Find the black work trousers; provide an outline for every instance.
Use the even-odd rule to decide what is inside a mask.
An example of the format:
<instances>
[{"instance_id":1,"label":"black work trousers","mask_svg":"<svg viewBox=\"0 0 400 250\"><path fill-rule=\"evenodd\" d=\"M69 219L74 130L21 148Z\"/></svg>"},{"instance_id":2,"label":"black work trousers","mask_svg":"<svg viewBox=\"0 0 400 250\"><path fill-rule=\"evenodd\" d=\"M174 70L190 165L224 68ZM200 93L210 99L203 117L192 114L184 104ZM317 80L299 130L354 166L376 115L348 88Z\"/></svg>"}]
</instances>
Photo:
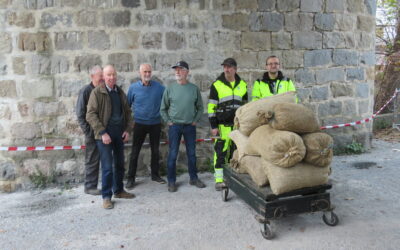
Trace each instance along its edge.
<instances>
[{"instance_id":1,"label":"black work trousers","mask_svg":"<svg viewBox=\"0 0 400 250\"><path fill-rule=\"evenodd\" d=\"M151 151L151 177L159 176L159 150L161 130L161 124L148 125L144 124L135 123L133 131L132 148L127 178L130 180L135 180L138 163L139 154L142 146L145 140L147 134L149 134L150 143Z\"/></svg>"},{"instance_id":2,"label":"black work trousers","mask_svg":"<svg viewBox=\"0 0 400 250\"><path fill-rule=\"evenodd\" d=\"M86 190L91 189L97 189L99 174L100 156L99 151L96 145L96 142L94 138L93 134L90 136L85 136L85 147L86 145L85 154L85 183L84 185Z\"/></svg>"}]
</instances>

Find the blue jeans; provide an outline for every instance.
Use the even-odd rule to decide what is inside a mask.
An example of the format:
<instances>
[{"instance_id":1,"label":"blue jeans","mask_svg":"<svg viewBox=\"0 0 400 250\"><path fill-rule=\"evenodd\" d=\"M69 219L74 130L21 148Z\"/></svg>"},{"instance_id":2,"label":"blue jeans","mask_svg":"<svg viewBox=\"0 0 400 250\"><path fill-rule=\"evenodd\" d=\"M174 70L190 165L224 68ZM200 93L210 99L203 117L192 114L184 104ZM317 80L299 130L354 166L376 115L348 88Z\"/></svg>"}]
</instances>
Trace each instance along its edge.
<instances>
[{"instance_id":1,"label":"blue jeans","mask_svg":"<svg viewBox=\"0 0 400 250\"><path fill-rule=\"evenodd\" d=\"M196 162L196 127L190 124L184 125L172 124L174 125L169 126L168 134L169 140L169 151L167 163L168 181L169 184L175 184L176 180L176 162L179 151L179 147L182 136L183 135L186 147L186 151L188 160L188 170L191 181L198 179L197 173Z\"/></svg>"},{"instance_id":2,"label":"blue jeans","mask_svg":"<svg viewBox=\"0 0 400 250\"><path fill-rule=\"evenodd\" d=\"M96 144L99 150L102 173L102 197L111 199L112 195L123 191L124 164L124 145L122 137L122 127L118 126L109 126L105 129L111 138L112 142L109 144L105 144L100 140L96 140Z\"/></svg>"}]
</instances>

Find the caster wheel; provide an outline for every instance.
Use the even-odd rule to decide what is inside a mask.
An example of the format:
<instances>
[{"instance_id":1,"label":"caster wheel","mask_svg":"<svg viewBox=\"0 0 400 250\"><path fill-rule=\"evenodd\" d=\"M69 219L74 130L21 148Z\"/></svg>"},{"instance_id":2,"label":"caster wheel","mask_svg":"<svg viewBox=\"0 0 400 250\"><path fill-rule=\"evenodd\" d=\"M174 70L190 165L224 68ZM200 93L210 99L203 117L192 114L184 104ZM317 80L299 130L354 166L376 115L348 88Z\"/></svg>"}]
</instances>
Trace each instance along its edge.
<instances>
[{"instance_id":1,"label":"caster wheel","mask_svg":"<svg viewBox=\"0 0 400 250\"><path fill-rule=\"evenodd\" d=\"M271 224L268 222L266 222L262 224L261 229L261 231L260 229L262 235L265 239L270 240L274 238L275 236L272 230Z\"/></svg>"},{"instance_id":2,"label":"caster wheel","mask_svg":"<svg viewBox=\"0 0 400 250\"><path fill-rule=\"evenodd\" d=\"M335 226L339 223L339 219L337 215L333 212L332 211L330 212L324 213L322 217L323 220L325 224L329 225L330 226ZM328 214L330 215L327 215Z\"/></svg>"},{"instance_id":3,"label":"caster wheel","mask_svg":"<svg viewBox=\"0 0 400 250\"><path fill-rule=\"evenodd\" d=\"M228 200L229 188L225 187L226 188L223 188L221 192L222 194L222 201L226 202Z\"/></svg>"}]
</instances>

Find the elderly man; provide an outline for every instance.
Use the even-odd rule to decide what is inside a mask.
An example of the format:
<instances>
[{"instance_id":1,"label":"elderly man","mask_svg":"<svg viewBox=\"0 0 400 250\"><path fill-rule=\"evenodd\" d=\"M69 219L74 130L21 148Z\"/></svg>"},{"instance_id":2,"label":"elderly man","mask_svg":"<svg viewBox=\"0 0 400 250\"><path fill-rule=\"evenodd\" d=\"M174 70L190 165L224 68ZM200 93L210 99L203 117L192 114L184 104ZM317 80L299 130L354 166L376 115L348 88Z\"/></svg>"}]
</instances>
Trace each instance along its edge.
<instances>
[{"instance_id":1,"label":"elderly man","mask_svg":"<svg viewBox=\"0 0 400 250\"><path fill-rule=\"evenodd\" d=\"M213 136L219 135L220 138L215 141L214 148L215 154L214 152L215 188L219 192L224 186L223 171L222 166L228 162L233 153L234 148L228 134L233 130L234 119L236 110L248 100L247 87L247 83L241 79L237 72L237 64L234 58L227 58L222 62L223 72L210 87L210 92L208 106L208 114L211 127L211 132Z\"/></svg>"},{"instance_id":2,"label":"elderly man","mask_svg":"<svg viewBox=\"0 0 400 250\"><path fill-rule=\"evenodd\" d=\"M152 180L161 184L166 184L165 180L160 177L159 172L159 151L161 128L161 122L160 109L162 96L165 89L158 81L151 80L152 72L152 68L150 64L141 64L139 70L141 80L138 81L130 85L127 98L128 103L132 110L134 123L132 146L128 175L128 180L125 187L129 189L133 188L135 184L135 178L137 169L139 153L144 142L147 134L149 134L151 153L151 178Z\"/></svg>"},{"instance_id":3,"label":"elderly man","mask_svg":"<svg viewBox=\"0 0 400 250\"><path fill-rule=\"evenodd\" d=\"M88 108L86 118L90 125L94 131L97 146L100 153L100 159L102 167L102 186L103 208L111 210L114 206L111 200L112 195L116 198L134 198L134 195L127 192L123 189L124 165L124 142L128 141L132 120L131 115L131 111L127 103L126 95L120 87L116 85L117 77L117 73L112 65L108 65L104 67L103 76L105 82L94 89L89 97Z\"/></svg>"},{"instance_id":4,"label":"elderly man","mask_svg":"<svg viewBox=\"0 0 400 250\"><path fill-rule=\"evenodd\" d=\"M189 82L187 78L189 71L189 66L185 61L181 61L172 67L175 71L175 76L177 83L174 83L168 86L163 95L161 106L161 115L163 119L169 126L168 134L169 142L169 151L167 163L168 181L168 192L177 192L176 177L176 162L182 135L183 135L186 147L186 151L188 160L188 170L190 178L190 185L194 185L199 188L203 188L205 187L204 183L199 180L197 175L196 158L196 124L200 119L203 112L203 104L199 88L194 84Z\"/></svg>"},{"instance_id":5,"label":"elderly man","mask_svg":"<svg viewBox=\"0 0 400 250\"><path fill-rule=\"evenodd\" d=\"M80 89L79 93L78 98L76 106L76 113L79 124L85 136L85 143L86 147L85 154L85 173L84 192L87 194L96 195L100 195L101 193L99 189L97 189L99 172L99 153L96 144L93 131L86 119L87 106L90 95L93 89L99 85L103 82L103 72L100 66L96 65L90 70L90 74L91 82Z\"/></svg>"}]
</instances>

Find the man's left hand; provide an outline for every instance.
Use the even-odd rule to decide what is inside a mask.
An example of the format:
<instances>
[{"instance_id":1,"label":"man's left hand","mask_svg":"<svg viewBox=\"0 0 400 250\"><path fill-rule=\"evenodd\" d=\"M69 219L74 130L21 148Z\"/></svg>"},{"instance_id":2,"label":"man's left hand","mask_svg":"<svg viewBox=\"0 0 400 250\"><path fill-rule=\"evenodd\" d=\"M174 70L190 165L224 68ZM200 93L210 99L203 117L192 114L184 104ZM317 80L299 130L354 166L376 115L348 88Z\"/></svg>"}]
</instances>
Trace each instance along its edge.
<instances>
[{"instance_id":1,"label":"man's left hand","mask_svg":"<svg viewBox=\"0 0 400 250\"><path fill-rule=\"evenodd\" d=\"M129 138L129 133L125 131L124 133L123 131L122 138L124 143L128 142Z\"/></svg>"}]
</instances>

